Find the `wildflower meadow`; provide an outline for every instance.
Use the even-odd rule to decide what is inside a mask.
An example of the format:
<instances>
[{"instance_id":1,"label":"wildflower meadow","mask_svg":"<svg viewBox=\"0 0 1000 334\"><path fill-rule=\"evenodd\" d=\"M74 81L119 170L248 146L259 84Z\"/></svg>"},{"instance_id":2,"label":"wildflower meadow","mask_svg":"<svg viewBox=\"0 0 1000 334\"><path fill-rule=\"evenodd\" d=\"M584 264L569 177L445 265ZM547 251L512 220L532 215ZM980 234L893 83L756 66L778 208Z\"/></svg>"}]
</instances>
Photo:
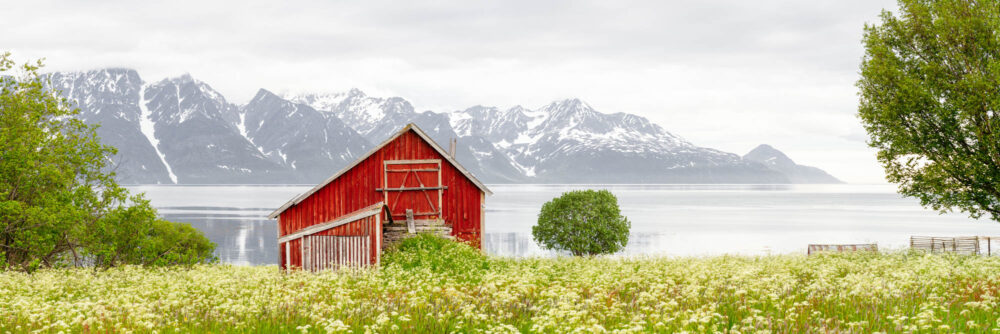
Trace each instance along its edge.
<instances>
[{"instance_id":1,"label":"wildflower meadow","mask_svg":"<svg viewBox=\"0 0 1000 334\"><path fill-rule=\"evenodd\" d=\"M130 266L107 269L44 269L31 274L19 272L0 272L0 332L282 332L327 333L422 332L495 333L536 332L546 333L593 332L635 333L658 332L726 333L877 332L1000 332L997 303L1000 286L1000 258L946 254L884 253L667 258L624 258L618 257L513 259L457 255L453 248L390 254L381 268L317 273L283 272L274 266L247 267L224 265L204 265L150 268ZM446 253L439 258L424 257L433 251Z\"/></svg>"}]
</instances>

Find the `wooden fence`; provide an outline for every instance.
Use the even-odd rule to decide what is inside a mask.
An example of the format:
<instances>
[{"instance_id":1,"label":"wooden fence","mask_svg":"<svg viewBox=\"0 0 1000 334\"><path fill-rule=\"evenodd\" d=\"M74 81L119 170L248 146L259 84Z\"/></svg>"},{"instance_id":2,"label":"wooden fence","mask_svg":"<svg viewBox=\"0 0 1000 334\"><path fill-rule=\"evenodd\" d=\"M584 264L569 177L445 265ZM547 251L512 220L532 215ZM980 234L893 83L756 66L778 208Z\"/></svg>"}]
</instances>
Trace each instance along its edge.
<instances>
[{"instance_id":1,"label":"wooden fence","mask_svg":"<svg viewBox=\"0 0 1000 334\"><path fill-rule=\"evenodd\" d=\"M811 255L818 252L844 252L867 251L877 252L878 250L877 244L810 244L808 247L807 254Z\"/></svg>"},{"instance_id":2,"label":"wooden fence","mask_svg":"<svg viewBox=\"0 0 1000 334\"><path fill-rule=\"evenodd\" d=\"M993 239L997 239L1000 240L1000 237L984 236L980 236L981 241L985 241L986 247L986 251L988 256L992 256L992 247Z\"/></svg>"},{"instance_id":3,"label":"wooden fence","mask_svg":"<svg viewBox=\"0 0 1000 334\"><path fill-rule=\"evenodd\" d=\"M303 237L303 269L311 271L317 271L342 268L343 267L361 267L373 263L371 256L372 250L371 239L367 236L350 236L310 235Z\"/></svg>"},{"instance_id":4,"label":"wooden fence","mask_svg":"<svg viewBox=\"0 0 1000 334\"><path fill-rule=\"evenodd\" d=\"M992 247L993 239L1000 239L999 237L983 236L936 237L924 236L911 236L910 243L911 249L925 250L932 252L953 252L957 253L975 255L979 254L992 255Z\"/></svg>"}]
</instances>

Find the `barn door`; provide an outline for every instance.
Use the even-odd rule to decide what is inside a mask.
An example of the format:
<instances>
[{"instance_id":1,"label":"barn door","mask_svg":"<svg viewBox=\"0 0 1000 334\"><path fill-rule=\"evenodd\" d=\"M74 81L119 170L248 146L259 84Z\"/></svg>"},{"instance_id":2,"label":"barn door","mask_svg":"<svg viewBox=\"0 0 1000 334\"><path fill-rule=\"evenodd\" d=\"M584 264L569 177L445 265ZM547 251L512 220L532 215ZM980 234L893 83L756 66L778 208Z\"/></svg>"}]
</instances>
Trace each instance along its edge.
<instances>
[{"instance_id":1,"label":"barn door","mask_svg":"<svg viewBox=\"0 0 1000 334\"><path fill-rule=\"evenodd\" d=\"M384 162L384 182L381 190L384 195L386 204L394 220L406 222L407 210L412 210L413 220L431 220L438 219L441 215L441 208L443 189L441 182L441 160L437 159L427 160L388 160Z\"/></svg>"}]
</instances>

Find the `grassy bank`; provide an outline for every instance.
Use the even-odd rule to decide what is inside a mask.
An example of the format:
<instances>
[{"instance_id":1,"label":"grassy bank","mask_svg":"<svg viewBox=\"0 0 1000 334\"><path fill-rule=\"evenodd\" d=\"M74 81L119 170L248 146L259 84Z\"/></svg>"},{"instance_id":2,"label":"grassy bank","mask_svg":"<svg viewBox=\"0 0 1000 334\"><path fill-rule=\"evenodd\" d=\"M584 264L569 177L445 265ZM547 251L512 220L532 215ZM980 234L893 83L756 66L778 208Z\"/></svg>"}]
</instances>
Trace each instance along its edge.
<instances>
[{"instance_id":1,"label":"grassy bank","mask_svg":"<svg viewBox=\"0 0 1000 334\"><path fill-rule=\"evenodd\" d=\"M449 270L402 261L378 270L315 274L281 274L276 267L242 267L207 265L188 268L148 269L129 267L100 272L85 269L43 270L31 275L13 272L0 273L0 332L50 331L137 332L241 331L376 332L582 332L801 332L810 331L825 332L991 332L1000 327L997 302L1000 286L1000 258L895 253L886 255L871 254L803 256L613 259L484 259L446 258L462 270Z\"/></svg>"}]
</instances>

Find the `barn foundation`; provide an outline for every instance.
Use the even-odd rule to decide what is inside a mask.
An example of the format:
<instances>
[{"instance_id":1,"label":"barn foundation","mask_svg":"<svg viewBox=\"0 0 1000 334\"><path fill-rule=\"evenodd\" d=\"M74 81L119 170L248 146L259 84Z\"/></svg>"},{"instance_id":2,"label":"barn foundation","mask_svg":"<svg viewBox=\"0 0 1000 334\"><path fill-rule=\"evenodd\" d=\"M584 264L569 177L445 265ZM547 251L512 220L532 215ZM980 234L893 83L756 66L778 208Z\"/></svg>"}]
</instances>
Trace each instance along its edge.
<instances>
[{"instance_id":1,"label":"barn foundation","mask_svg":"<svg viewBox=\"0 0 1000 334\"><path fill-rule=\"evenodd\" d=\"M413 229L405 222L396 222L384 225L383 239L382 248L383 250L401 240L415 236L419 233L428 233L451 239L455 239L452 235L452 227L441 220L414 220L412 225Z\"/></svg>"}]
</instances>

